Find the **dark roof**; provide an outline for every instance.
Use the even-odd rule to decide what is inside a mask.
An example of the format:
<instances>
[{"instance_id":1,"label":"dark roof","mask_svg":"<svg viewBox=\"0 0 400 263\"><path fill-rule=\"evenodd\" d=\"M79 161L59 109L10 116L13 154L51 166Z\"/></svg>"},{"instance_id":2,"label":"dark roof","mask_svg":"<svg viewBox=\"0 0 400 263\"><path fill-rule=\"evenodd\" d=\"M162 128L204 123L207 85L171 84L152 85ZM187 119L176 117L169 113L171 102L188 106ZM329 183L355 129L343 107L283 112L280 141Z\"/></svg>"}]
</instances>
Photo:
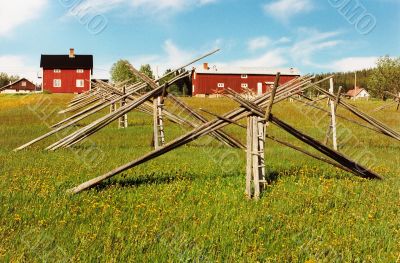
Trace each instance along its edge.
<instances>
[{"instance_id":1,"label":"dark roof","mask_svg":"<svg viewBox=\"0 0 400 263\"><path fill-rule=\"evenodd\" d=\"M69 55L41 55L41 59L40 66L41 68L58 69L93 69L93 56L91 55L75 55L75 57L70 59Z\"/></svg>"}]
</instances>

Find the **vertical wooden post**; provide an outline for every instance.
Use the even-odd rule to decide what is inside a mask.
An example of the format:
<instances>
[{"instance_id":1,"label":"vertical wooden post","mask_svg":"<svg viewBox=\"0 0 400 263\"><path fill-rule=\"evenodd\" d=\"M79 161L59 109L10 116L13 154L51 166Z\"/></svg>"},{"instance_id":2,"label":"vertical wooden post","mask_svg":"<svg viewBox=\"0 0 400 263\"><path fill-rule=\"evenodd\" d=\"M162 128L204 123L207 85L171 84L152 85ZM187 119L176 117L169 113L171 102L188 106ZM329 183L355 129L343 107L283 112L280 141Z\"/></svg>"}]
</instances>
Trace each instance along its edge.
<instances>
[{"instance_id":1,"label":"vertical wooden post","mask_svg":"<svg viewBox=\"0 0 400 263\"><path fill-rule=\"evenodd\" d=\"M153 100L153 134L154 144L154 148L157 149L160 147L159 142L158 124L158 97L154 97Z\"/></svg>"},{"instance_id":2,"label":"vertical wooden post","mask_svg":"<svg viewBox=\"0 0 400 263\"><path fill-rule=\"evenodd\" d=\"M125 115L121 116L119 120L119 128L127 128L128 126L128 118L126 113ZM122 107L126 105L126 100L125 98L121 100L120 105ZM126 85L125 87L124 85L122 90L124 95L126 94Z\"/></svg>"},{"instance_id":3,"label":"vertical wooden post","mask_svg":"<svg viewBox=\"0 0 400 263\"><path fill-rule=\"evenodd\" d=\"M254 197L255 199L259 199L260 195L260 185L259 164L259 149L258 128L258 117L254 116L252 116L252 131L253 129L252 138L252 164L254 188Z\"/></svg>"},{"instance_id":4,"label":"vertical wooden post","mask_svg":"<svg viewBox=\"0 0 400 263\"><path fill-rule=\"evenodd\" d=\"M400 108L400 91L398 95L398 99L397 112Z\"/></svg>"},{"instance_id":5,"label":"vertical wooden post","mask_svg":"<svg viewBox=\"0 0 400 263\"><path fill-rule=\"evenodd\" d=\"M266 181L265 176L265 166L264 139L265 120L257 116L252 115L247 118L247 147L246 158L247 162L246 171L246 194L248 198L260 199L259 198L262 190L264 189Z\"/></svg>"},{"instance_id":6,"label":"vertical wooden post","mask_svg":"<svg viewBox=\"0 0 400 263\"><path fill-rule=\"evenodd\" d=\"M162 147L165 143L164 127L163 118L164 99L164 96L160 97L158 97L158 127L160 140L160 144Z\"/></svg>"},{"instance_id":7,"label":"vertical wooden post","mask_svg":"<svg viewBox=\"0 0 400 263\"><path fill-rule=\"evenodd\" d=\"M248 117L247 118L247 140L246 163L246 194L249 199L253 198L252 197L252 190L251 186L252 178L252 153L253 155L252 139L253 135L252 134L253 131L252 126L252 117L250 116Z\"/></svg>"},{"instance_id":8,"label":"vertical wooden post","mask_svg":"<svg viewBox=\"0 0 400 263\"><path fill-rule=\"evenodd\" d=\"M258 147L259 157L258 155L259 161L259 167L258 165L259 171L259 175L261 187L261 191L263 191L266 185L265 156L265 137L266 133L265 126L265 122L262 118L258 117L257 116L258 134Z\"/></svg>"},{"instance_id":9,"label":"vertical wooden post","mask_svg":"<svg viewBox=\"0 0 400 263\"><path fill-rule=\"evenodd\" d=\"M110 113L112 113L116 111L116 104L114 103L110 105Z\"/></svg>"},{"instance_id":10,"label":"vertical wooden post","mask_svg":"<svg viewBox=\"0 0 400 263\"><path fill-rule=\"evenodd\" d=\"M153 114L154 134L154 143L155 149L157 149L165 144L164 126L163 123L163 106L164 108L163 100L161 96L158 96L153 98Z\"/></svg>"},{"instance_id":11,"label":"vertical wooden post","mask_svg":"<svg viewBox=\"0 0 400 263\"><path fill-rule=\"evenodd\" d=\"M341 85L338 90L338 94L335 100L336 101L330 100L331 112L331 118L329 127L328 127L326 135L324 144L327 145L330 135L331 131L332 133L332 138L333 146L334 150L338 151L337 138L337 131L336 118L337 106L339 102L342 88ZM334 87L333 78L331 78L330 81L330 88L329 92L334 95Z\"/></svg>"}]
</instances>

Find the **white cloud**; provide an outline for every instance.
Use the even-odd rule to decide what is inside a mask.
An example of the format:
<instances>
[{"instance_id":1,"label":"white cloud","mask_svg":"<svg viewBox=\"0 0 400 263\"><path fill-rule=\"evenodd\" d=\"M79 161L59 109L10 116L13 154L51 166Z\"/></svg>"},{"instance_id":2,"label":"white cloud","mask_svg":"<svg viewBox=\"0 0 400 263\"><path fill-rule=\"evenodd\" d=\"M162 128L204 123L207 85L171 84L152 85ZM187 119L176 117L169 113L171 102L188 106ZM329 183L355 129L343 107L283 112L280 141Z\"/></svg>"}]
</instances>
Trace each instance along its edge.
<instances>
[{"instance_id":1,"label":"white cloud","mask_svg":"<svg viewBox=\"0 0 400 263\"><path fill-rule=\"evenodd\" d=\"M11 1L2 1L0 9L0 36L5 35L12 33L15 28L29 21L39 17L47 3L47 0L28 0L30 1L22 0L15 0Z\"/></svg>"},{"instance_id":2,"label":"white cloud","mask_svg":"<svg viewBox=\"0 0 400 263\"><path fill-rule=\"evenodd\" d=\"M279 67L284 65L289 62L288 61L285 55L285 49L280 48L276 48L276 49L271 50L264 53L258 56L247 59L238 60L232 61L228 64L231 66L236 67L268 67L272 68L275 67Z\"/></svg>"},{"instance_id":3,"label":"white cloud","mask_svg":"<svg viewBox=\"0 0 400 263\"><path fill-rule=\"evenodd\" d=\"M316 54L327 49L335 47L344 42L336 38L341 33L336 31L328 32L321 32L311 29L303 28L298 31L299 39L290 47L289 51L288 51L293 58L297 63L301 63L305 65L316 65L313 61Z\"/></svg>"},{"instance_id":4,"label":"white cloud","mask_svg":"<svg viewBox=\"0 0 400 263\"><path fill-rule=\"evenodd\" d=\"M168 69L174 69L183 65L195 58L200 53L190 50L186 50L177 46L172 40L166 40L163 44L162 48L163 50L162 54L156 54L144 55L139 57L135 57L129 61L131 61L135 67L139 68L143 64L150 64L155 75L157 74L161 76Z\"/></svg>"},{"instance_id":5,"label":"white cloud","mask_svg":"<svg viewBox=\"0 0 400 263\"><path fill-rule=\"evenodd\" d=\"M285 44L291 42L291 39L287 37L282 37L276 41L276 44Z\"/></svg>"},{"instance_id":6,"label":"white cloud","mask_svg":"<svg viewBox=\"0 0 400 263\"><path fill-rule=\"evenodd\" d=\"M253 51L267 47L271 42L271 41L268 37L264 36L260 36L262 37L257 37L249 40L247 43L248 50Z\"/></svg>"},{"instance_id":7,"label":"white cloud","mask_svg":"<svg viewBox=\"0 0 400 263\"><path fill-rule=\"evenodd\" d=\"M319 32L319 31L307 28L301 28L297 33L297 40L293 41L286 37L282 37L276 40L268 38L268 44L260 38L254 38L249 40L247 44L248 49L258 53L249 58L236 60L230 62L228 65L244 67L295 67L306 66L323 67L314 62L318 54L343 43L338 37L341 32ZM262 48L266 48L266 50L261 50Z\"/></svg>"},{"instance_id":8,"label":"white cloud","mask_svg":"<svg viewBox=\"0 0 400 263\"><path fill-rule=\"evenodd\" d=\"M214 3L219 0L83 0L81 3L70 12L73 16L78 10L83 10L87 13L105 13L114 9L121 8L128 8L130 7L136 10L135 15L140 14L140 12L146 15L154 15L156 14L164 17L186 9L192 8Z\"/></svg>"},{"instance_id":9,"label":"white cloud","mask_svg":"<svg viewBox=\"0 0 400 263\"><path fill-rule=\"evenodd\" d=\"M32 66L27 64L28 59L22 56L10 55L3 55L5 56L0 56L0 72L4 72L10 75L17 75L21 77L24 77L36 83L40 82L37 76L40 71L39 67Z\"/></svg>"},{"instance_id":10,"label":"white cloud","mask_svg":"<svg viewBox=\"0 0 400 263\"><path fill-rule=\"evenodd\" d=\"M370 56L372 57L349 57L338 60L335 61L328 66L330 70L343 72L361 70L375 67L378 57L376 57Z\"/></svg>"},{"instance_id":11,"label":"white cloud","mask_svg":"<svg viewBox=\"0 0 400 263\"><path fill-rule=\"evenodd\" d=\"M276 0L271 3L268 3L263 6L263 9L265 13L277 19L282 22L287 22L294 16L300 14L304 14L314 9L313 4L311 0Z\"/></svg>"}]
</instances>

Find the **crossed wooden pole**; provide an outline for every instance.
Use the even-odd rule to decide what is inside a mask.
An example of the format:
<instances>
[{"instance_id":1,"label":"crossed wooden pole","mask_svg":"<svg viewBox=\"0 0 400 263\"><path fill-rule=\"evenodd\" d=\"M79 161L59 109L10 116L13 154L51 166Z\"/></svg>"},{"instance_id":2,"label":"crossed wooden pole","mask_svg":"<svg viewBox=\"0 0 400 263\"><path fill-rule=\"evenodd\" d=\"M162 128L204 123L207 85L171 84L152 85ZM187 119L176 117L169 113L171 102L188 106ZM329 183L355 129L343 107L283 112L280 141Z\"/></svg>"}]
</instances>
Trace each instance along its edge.
<instances>
[{"instance_id":1,"label":"crossed wooden pole","mask_svg":"<svg viewBox=\"0 0 400 263\"><path fill-rule=\"evenodd\" d=\"M241 119L251 116L259 117L274 124L308 145L312 146L316 150L330 158L331 160L327 162L332 164L346 171L352 172L354 175L371 179L382 179L382 177L359 164L351 160L340 153L318 142L318 141L303 133L276 117L270 114L268 120L265 119L266 113L265 108L277 103L316 85L328 79L324 79L315 83L310 83L312 77L306 76L294 80L280 86L276 90L275 98L273 101L270 92L260 96L251 101L247 101L239 96L235 96L235 100L240 102L240 107L232 111L225 114L221 117L205 123L184 135L149 153L135 160L117 168L105 174L95 178L69 190L71 193L78 193L97 185L106 180L122 172L153 159L188 143L212 132L222 128ZM258 198L259 192L254 192L255 198ZM247 153L251 152L248 144ZM247 195L251 195L251 191L247 191ZM323 157L318 160L325 160Z\"/></svg>"}]
</instances>

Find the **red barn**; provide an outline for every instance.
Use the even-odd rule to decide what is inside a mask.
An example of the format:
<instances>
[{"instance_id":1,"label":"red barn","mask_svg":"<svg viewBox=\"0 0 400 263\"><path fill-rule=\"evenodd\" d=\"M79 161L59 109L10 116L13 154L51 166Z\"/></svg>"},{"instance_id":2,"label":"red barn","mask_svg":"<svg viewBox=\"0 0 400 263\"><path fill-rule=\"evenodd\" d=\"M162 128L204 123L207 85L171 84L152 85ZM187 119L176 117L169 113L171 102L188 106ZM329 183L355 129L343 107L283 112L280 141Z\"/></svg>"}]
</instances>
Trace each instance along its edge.
<instances>
[{"instance_id":1,"label":"red barn","mask_svg":"<svg viewBox=\"0 0 400 263\"><path fill-rule=\"evenodd\" d=\"M75 55L74 49L70 49L69 55L42 55L40 65L43 71L43 90L49 91L53 93L82 93L91 89L91 77L93 73L93 55Z\"/></svg>"},{"instance_id":2,"label":"red barn","mask_svg":"<svg viewBox=\"0 0 400 263\"><path fill-rule=\"evenodd\" d=\"M299 76L300 76L299 72L293 68L289 69L277 69L275 70L259 68L216 68L218 67L209 68L208 64L204 63L203 68L195 69L192 79L192 96L200 96L214 94L226 88L230 88L235 91L241 93L248 89L259 95L268 91L274 82L276 74L279 71L281 75L279 84L283 84Z\"/></svg>"},{"instance_id":3,"label":"red barn","mask_svg":"<svg viewBox=\"0 0 400 263\"><path fill-rule=\"evenodd\" d=\"M37 88L35 84L25 78L22 78L3 87L0 87L0 93L28 93L37 91Z\"/></svg>"}]
</instances>

